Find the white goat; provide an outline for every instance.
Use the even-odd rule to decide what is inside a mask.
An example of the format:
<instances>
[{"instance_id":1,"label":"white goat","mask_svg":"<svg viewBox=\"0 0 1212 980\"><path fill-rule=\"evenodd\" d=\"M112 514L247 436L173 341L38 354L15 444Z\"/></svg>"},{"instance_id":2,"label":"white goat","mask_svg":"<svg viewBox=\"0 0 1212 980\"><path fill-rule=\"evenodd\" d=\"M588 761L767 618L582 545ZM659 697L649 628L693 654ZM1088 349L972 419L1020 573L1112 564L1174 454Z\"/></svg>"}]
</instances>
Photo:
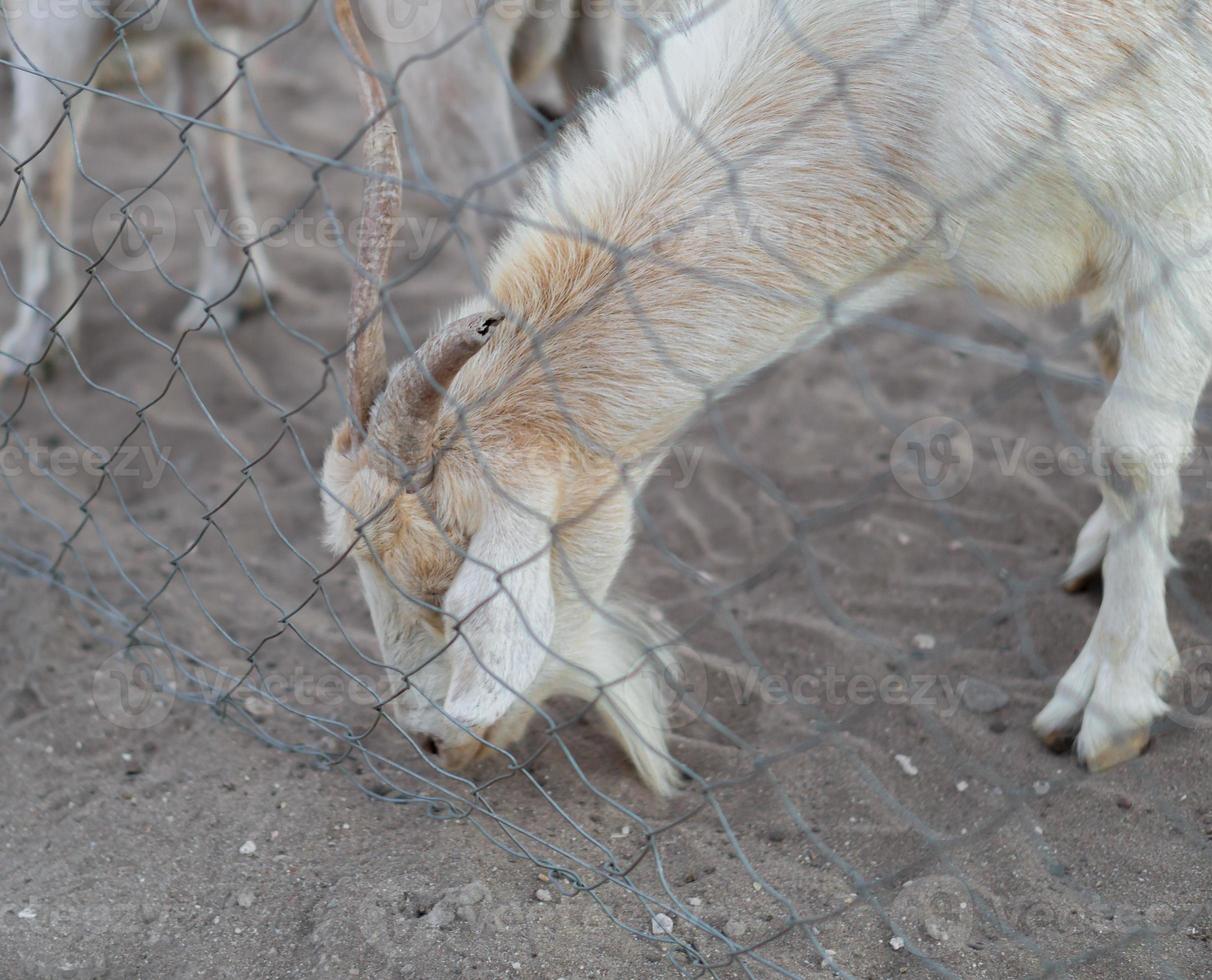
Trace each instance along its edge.
<instances>
[{"instance_id":1,"label":"white goat","mask_svg":"<svg viewBox=\"0 0 1212 980\"><path fill-rule=\"evenodd\" d=\"M83 262L70 250L77 146L91 100L78 86L92 82L98 62L117 41L116 28L122 24L128 44L167 46L181 112L196 116L231 82L248 27L268 36L309 11L304 0L3 0L0 48L12 60L15 112L12 138L0 145L22 170L25 183L16 197L23 264L16 324L0 337L0 377L19 373L49 350L51 326L69 340L80 324ZM612 6L590 13L556 0L542 0L523 11L502 3L481 10L473 0L417 6L410 0L370 0L362 10L384 42L390 65L404 67L408 82L402 102L421 183L433 188L433 174L487 182L480 200L459 219L481 248L491 237L512 194L511 175L522 157L510 112L517 84L528 84L549 69L558 69L570 101L583 90L602 86L622 69L624 19ZM197 293L177 319L178 330L212 323L226 330L243 314L259 308L278 285L263 245L244 242L224 232L215 247L204 250ZM210 206L232 228L249 227L253 214L239 158L240 138L219 136L206 125L191 127L189 141L199 155ZM241 130L241 92L225 95L205 121L235 131ZM436 14L435 22L405 32L395 14ZM243 273L247 250L256 267ZM467 191L461 186L444 189L452 197ZM63 107L70 96L70 121Z\"/></svg>"},{"instance_id":2,"label":"white goat","mask_svg":"<svg viewBox=\"0 0 1212 980\"><path fill-rule=\"evenodd\" d=\"M1095 449L1109 464L1102 505L1082 531L1066 584L1102 568L1106 594L1089 641L1034 724L1054 749L1077 733L1077 755L1093 770L1116 764L1141 752L1178 656L1167 622L1164 583L1181 517L1178 470L1211 362L1212 279L1187 261L1172 232L1178 221L1200 238L1212 230L1199 191L1212 181L1212 14L1187 0L955 3L961 22L905 23L889 0L729 0L692 6L661 48L661 60L613 100L600 102L566 144L487 271L488 296L472 302L388 377L372 284L361 283L351 355L352 420L338 427L323 470L328 541L338 553L353 552L384 655L411 684L393 704L397 721L454 766L516 739L533 708L555 693L594 699L648 784L667 793L678 772L667 751L657 663L608 600L608 590L632 542L631 495L710 391L727 390L789 349L925 288L959 284L1037 308L1080 297L1090 322L1112 313L1117 325L1105 352L1118 372L1095 424ZM966 228L957 252L937 231L943 211Z\"/></svg>"},{"instance_id":3,"label":"white goat","mask_svg":"<svg viewBox=\"0 0 1212 980\"><path fill-rule=\"evenodd\" d=\"M289 4L281 0L247 5L229 0L145 0L4 0L4 23L0 25L0 46L9 52L14 97L13 132L4 143L5 156L21 168L23 182L15 196L22 262L17 322L0 338L0 378L18 373L47 354L52 324L69 341L81 320L82 259L73 252L72 216L78 145L92 99L79 86L93 84L98 64L117 39L120 24L133 51L147 43L167 45L177 112L195 116L233 80L244 27L287 26ZM215 248L205 249L196 293L178 319L179 328L197 327L207 320L205 306L236 293L210 313L222 327L232 326L240 312L258 308L276 284L262 245L249 249L257 268L239 276L247 260L243 242L224 232ZM252 211L239 158L239 139L217 137L207 124L191 127L188 141L197 154L209 199L217 214L235 228L251 220ZM221 100L206 122L235 130L241 129L241 97L236 91ZM199 22L212 32L210 38L198 29Z\"/></svg>"}]
</instances>

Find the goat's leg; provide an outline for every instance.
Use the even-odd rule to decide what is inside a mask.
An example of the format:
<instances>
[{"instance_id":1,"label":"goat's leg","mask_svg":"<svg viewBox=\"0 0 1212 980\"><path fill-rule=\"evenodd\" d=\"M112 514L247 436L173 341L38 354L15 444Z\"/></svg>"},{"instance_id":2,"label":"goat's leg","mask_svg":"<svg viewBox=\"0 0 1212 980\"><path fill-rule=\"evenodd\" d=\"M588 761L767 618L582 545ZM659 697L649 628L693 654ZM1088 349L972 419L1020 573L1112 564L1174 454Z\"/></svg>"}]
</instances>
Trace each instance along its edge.
<instances>
[{"instance_id":1,"label":"goat's leg","mask_svg":"<svg viewBox=\"0 0 1212 980\"><path fill-rule=\"evenodd\" d=\"M1079 533L1073 558L1061 579L1062 586L1068 593L1082 592L1099 577L1112 527L1111 514L1103 503L1088 520ZM1100 369L1108 384L1113 383L1118 375L1122 340L1122 331L1118 318L1105 312L1105 306L1100 297L1084 297L1082 304L1083 324L1094 326L1093 341L1099 360Z\"/></svg>"},{"instance_id":2,"label":"goat's leg","mask_svg":"<svg viewBox=\"0 0 1212 980\"><path fill-rule=\"evenodd\" d=\"M1079 725L1078 755L1094 771L1134 758L1147 745L1151 722L1168 710L1163 696L1166 680L1178 664L1178 654L1167 622L1164 579L1173 566L1168 543L1181 524L1180 468L1192 440L1194 414L1212 363L1211 314L1212 292L1194 273L1176 272L1152 301L1123 318L1121 368L1095 424L1094 447L1102 476L1104 504L1099 521L1108 528L1106 555L1103 561L1104 599L1088 642L1058 685L1055 695L1035 720L1035 728L1047 744L1059 748Z\"/></svg>"},{"instance_id":3,"label":"goat's leg","mask_svg":"<svg viewBox=\"0 0 1212 980\"><path fill-rule=\"evenodd\" d=\"M12 139L5 150L21 164L21 185L16 189L15 218L18 226L21 255L21 273L15 322L0 338L0 378L23 372L28 365L51 355L52 327L66 341L78 329L82 259L72 252L76 141L84 125L90 98L87 94L76 95L65 110L64 103L73 90L70 84L52 82L38 73L57 78L82 78L91 66L88 60L96 48L96 21L83 17L56 22L54 37L31 28L45 29L45 22L30 20L24 30L16 30L22 22L14 22L14 33L23 53L13 59L32 70L13 70L14 122ZM43 146L57 126L58 130L50 144Z\"/></svg>"},{"instance_id":4,"label":"goat's leg","mask_svg":"<svg viewBox=\"0 0 1212 980\"><path fill-rule=\"evenodd\" d=\"M522 20L503 5L492 5L482 11L475 5L450 2L440 4L441 18L433 31L420 40L394 40L400 34L389 25L386 4L368 4L365 12L374 32L385 39L386 63L391 75L402 65L408 66L396 81L402 121L401 137L404 167L424 190L405 194L403 212L411 219L438 218L436 235L424 219L418 226L427 228L424 236L402 243L410 259L419 259L446 233L448 221L466 236L471 258L477 265L501 230L521 180L519 170L523 155L513 121L516 92L510 80L511 51Z\"/></svg>"},{"instance_id":5,"label":"goat's leg","mask_svg":"<svg viewBox=\"0 0 1212 980\"><path fill-rule=\"evenodd\" d=\"M177 318L178 330L210 325L226 330L235 326L241 316L262 309L277 287L264 242L257 241L260 234L252 208L241 161L240 138L196 125L189 134L201 165L204 201L198 225L205 226L201 272L193 297ZM182 57L182 97L186 112L193 115L202 109L201 86L208 93L216 93L228 82L233 61L225 52L210 47L188 50ZM212 121L224 129L239 132L243 124L243 97L238 84L216 105ZM238 50L240 37L237 31L221 31L216 36L227 46Z\"/></svg>"},{"instance_id":6,"label":"goat's leg","mask_svg":"<svg viewBox=\"0 0 1212 980\"><path fill-rule=\"evenodd\" d=\"M541 75L555 65L569 39L574 21L570 15L558 7L564 4L549 2L538 6L533 15L526 19L515 35L509 56L513 82L522 89L534 84Z\"/></svg>"},{"instance_id":7,"label":"goat's leg","mask_svg":"<svg viewBox=\"0 0 1212 980\"><path fill-rule=\"evenodd\" d=\"M569 104L574 105L579 98L590 92L604 88L621 77L624 67L627 23L616 3L604 0L596 4L588 4L578 16L559 66L560 76Z\"/></svg>"}]
</instances>

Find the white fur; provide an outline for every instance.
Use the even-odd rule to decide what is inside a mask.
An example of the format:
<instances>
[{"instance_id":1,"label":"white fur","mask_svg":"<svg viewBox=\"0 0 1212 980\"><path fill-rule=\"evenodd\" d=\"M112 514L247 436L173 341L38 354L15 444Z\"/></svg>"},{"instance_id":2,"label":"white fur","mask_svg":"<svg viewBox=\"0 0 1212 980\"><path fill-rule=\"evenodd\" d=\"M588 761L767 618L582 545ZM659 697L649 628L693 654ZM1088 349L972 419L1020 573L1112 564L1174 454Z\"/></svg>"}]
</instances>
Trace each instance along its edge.
<instances>
[{"instance_id":1,"label":"white fur","mask_svg":"<svg viewBox=\"0 0 1212 980\"><path fill-rule=\"evenodd\" d=\"M654 663L602 622L606 593L631 543L625 508L596 510L586 501L605 460L634 463L657 454L703 404L704 390L723 393L790 349L922 289L958 285L1037 308L1084 296L1091 311L1116 317L1120 370L1095 426L1096 456L1115 462L1104 481L1104 503L1081 536L1070 576L1102 565L1106 596L1088 643L1035 724L1049 738L1079 724L1078 755L1097 768L1138 752L1149 723L1167 709L1160 693L1178 658L1166 619L1164 582L1181 509L1177 473L1211 362L1212 279L1174 245L1175 222L1205 237L1212 229L1198 193L1212 184L1211 71L1191 28L1212 39L1212 14L1178 0L982 3L960 32L906 24L889 0L731 0L687 9L686 26L663 41L660 61L614 99L600 102L563 148L487 271L488 294L466 308L500 308L520 328L495 339L462 370L449 391L452 402L477 405L465 422L480 465L503 473L540 443L564 445L572 470L552 466L544 478L559 490L553 505L534 482L522 499L559 530L558 557L551 565L554 624L550 655L532 683L532 658L512 656L519 637L497 633L484 663L520 665L500 680L534 703L560 692L609 701L616 720L640 719L619 739L656 789L674 784L650 671L618 672ZM492 492L475 466L443 462L433 489L438 509L453 526L465 520L460 502ZM507 547L494 527L494 560L498 572L532 556L536 537L522 533ZM514 599L526 622L547 625L547 591L529 587ZM414 665L423 659L399 642L392 656ZM531 367L534 342L541 342L542 368ZM962 235L936 227L941 212ZM518 708L503 716L514 734Z\"/></svg>"},{"instance_id":2,"label":"white fur","mask_svg":"<svg viewBox=\"0 0 1212 980\"><path fill-rule=\"evenodd\" d=\"M555 610L551 571L552 535L547 521L504 500L494 501L482 528L472 537L468 552L442 604L454 621L458 639L445 710L456 724L471 728L489 725L503 716L516 697L526 694L538 675L553 637ZM536 514L551 514L550 488L537 488L549 494Z\"/></svg>"}]
</instances>

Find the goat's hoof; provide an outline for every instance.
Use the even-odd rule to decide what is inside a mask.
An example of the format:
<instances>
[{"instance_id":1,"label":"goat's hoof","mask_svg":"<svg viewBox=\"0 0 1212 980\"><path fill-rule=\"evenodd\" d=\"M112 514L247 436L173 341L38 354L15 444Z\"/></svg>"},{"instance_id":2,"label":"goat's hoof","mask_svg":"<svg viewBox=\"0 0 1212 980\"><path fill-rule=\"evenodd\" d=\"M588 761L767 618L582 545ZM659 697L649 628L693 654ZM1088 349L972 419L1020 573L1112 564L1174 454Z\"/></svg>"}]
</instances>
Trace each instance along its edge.
<instances>
[{"instance_id":1,"label":"goat's hoof","mask_svg":"<svg viewBox=\"0 0 1212 980\"><path fill-rule=\"evenodd\" d=\"M1058 755L1067 753L1072 747L1077 733L1071 728L1062 728L1038 733L1040 740L1048 750Z\"/></svg>"},{"instance_id":2,"label":"goat's hoof","mask_svg":"<svg viewBox=\"0 0 1212 980\"><path fill-rule=\"evenodd\" d=\"M1082 759L1090 773L1101 772L1138 757L1149 747L1151 740L1150 731L1147 726L1124 735L1105 747Z\"/></svg>"}]
</instances>

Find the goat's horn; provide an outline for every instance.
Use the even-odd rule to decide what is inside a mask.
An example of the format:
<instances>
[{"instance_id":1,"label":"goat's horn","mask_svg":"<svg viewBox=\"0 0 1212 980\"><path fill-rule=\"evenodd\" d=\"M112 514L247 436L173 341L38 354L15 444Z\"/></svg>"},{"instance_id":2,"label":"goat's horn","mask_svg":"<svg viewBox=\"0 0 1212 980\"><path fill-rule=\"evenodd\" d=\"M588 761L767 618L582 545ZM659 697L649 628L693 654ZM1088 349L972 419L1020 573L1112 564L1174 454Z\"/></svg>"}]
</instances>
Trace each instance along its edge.
<instances>
[{"instance_id":1,"label":"goat's horn","mask_svg":"<svg viewBox=\"0 0 1212 980\"><path fill-rule=\"evenodd\" d=\"M365 181L359 239L356 246L357 266L354 272L347 351L350 380L350 404L361 431L367 427L372 406L387 382L387 362L383 331L383 302L380 291L387 274L389 254L400 209L402 172L396 133L382 85L372 69L373 64L349 0L335 0L334 11L339 28L349 46L359 85L359 100L368 126L363 145L365 165L370 174Z\"/></svg>"},{"instance_id":2,"label":"goat's horn","mask_svg":"<svg viewBox=\"0 0 1212 980\"><path fill-rule=\"evenodd\" d=\"M461 369L487 342L493 330L504 318L497 313L480 313L453 322L429 338L396 372L389 382L377 408L371 427L373 439L390 458L389 462L397 468L397 473L408 477L408 490L413 492L427 485L433 478L434 429L443 396Z\"/></svg>"}]
</instances>

